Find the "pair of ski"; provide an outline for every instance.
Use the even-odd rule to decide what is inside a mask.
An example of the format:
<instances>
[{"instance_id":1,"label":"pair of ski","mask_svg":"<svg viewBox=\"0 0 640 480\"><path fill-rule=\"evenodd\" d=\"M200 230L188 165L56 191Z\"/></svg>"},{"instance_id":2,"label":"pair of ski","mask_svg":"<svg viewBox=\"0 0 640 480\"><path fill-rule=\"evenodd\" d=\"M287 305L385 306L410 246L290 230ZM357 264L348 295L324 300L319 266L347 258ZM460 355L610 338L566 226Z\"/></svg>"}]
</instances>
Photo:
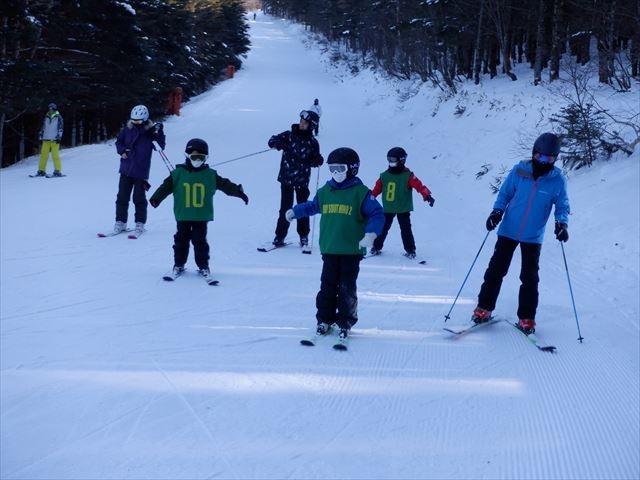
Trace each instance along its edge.
<instances>
[{"instance_id":1,"label":"pair of ski","mask_svg":"<svg viewBox=\"0 0 640 480\"><path fill-rule=\"evenodd\" d=\"M411 256L405 252L403 255L406 258L410 260L414 260L419 264L424 265L427 263L426 260L418 260L415 256ZM377 253L370 253L370 252L363 255L363 259L365 259L382 255L382 252L378 251Z\"/></svg>"},{"instance_id":2,"label":"pair of ski","mask_svg":"<svg viewBox=\"0 0 640 480\"><path fill-rule=\"evenodd\" d=\"M257 251L262 252L268 252L285 247L292 244L294 242L284 242L284 244L279 245L275 245L271 242L268 242L258 247L257 246ZM302 247L301 253L305 254L312 254L312 249L308 244Z\"/></svg>"},{"instance_id":3,"label":"pair of ski","mask_svg":"<svg viewBox=\"0 0 640 480\"><path fill-rule=\"evenodd\" d=\"M556 346L545 344L533 333L526 334L517 324L510 321L503 320L510 325L527 338L527 340L535 346L541 351L550 352L556 352ZM453 327L443 327L444 330L457 336L465 334L479 328L497 323L502 320L492 317L489 321L477 324L473 323L457 328Z\"/></svg>"},{"instance_id":4,"label":"pair of ski","mask_svg":"<svg viewBox=\"0 0 640 480\"><path fill-rule=\"evenodd\" d=\"M163 276L164 281L172 282L184 275L185 271L184 269L177 273L173 271L168 273ZM218 286L220 281L212 278L211 275L205 275L198 271L198 275L203 278L207 285L212 286Z\"/></svg>"},{"instance_id":5,"label":"pair of ski","mask_svg":"<svg viewBox=\"0 0 640 480\"><path fill-rule=\"evenodd\" d=\"M334 329L331 326L326 333L322 335L317 333L311 337L300 340L300 344L306 346L314 346L320 341L326 337L329 337ZM344 351L348 351L349 336L343 339L338 337L332 346L333 350Z\"/></svg>"},{"instance_id":6,"label":"pair of ski","mask_svg":"<svg viewBox=\"0 0 640 480\"><path fill-rule=\"evenodd\" d=\"M33 174L29 174L29 177L34 178L60 178L68 176L65 174L55 175L51 174L41 175Z\"/></svg>"},{"instance_id":7,"label":"pair of ski","mask_svg":"<svg viewBox=\"0 0 640 480\"><path fill-rule=\"evenodd\" d=\"M97 235L98 238L104 238L116 236L121 234L128 233L127 238L132 239L137 239L147 230L143 230L139 232L135 232L135 230L133 229L127 228L129 229L122 230L121 232L99 233Z\"/></svg>"}]
</instances>

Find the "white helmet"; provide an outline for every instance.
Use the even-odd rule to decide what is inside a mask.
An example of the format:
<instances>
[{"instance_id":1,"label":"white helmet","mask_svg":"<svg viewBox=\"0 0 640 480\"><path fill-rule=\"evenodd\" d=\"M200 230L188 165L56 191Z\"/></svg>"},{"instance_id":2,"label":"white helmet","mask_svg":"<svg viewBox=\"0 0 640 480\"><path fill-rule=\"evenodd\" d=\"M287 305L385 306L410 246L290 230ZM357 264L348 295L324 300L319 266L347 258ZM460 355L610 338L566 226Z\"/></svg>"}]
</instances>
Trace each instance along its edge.
<instances>
[{"instance_id":1,"label":"white helmet","mask_svg":"<svg viewBox=\"0 0 640 480\"><path fill-rule=\"evenodd\" d=\"M138 105L132 108L130 116L131 120L137 121L141 121L146 122L149 118L149 111L145 105Z\"/></svg>"}]
</instances>

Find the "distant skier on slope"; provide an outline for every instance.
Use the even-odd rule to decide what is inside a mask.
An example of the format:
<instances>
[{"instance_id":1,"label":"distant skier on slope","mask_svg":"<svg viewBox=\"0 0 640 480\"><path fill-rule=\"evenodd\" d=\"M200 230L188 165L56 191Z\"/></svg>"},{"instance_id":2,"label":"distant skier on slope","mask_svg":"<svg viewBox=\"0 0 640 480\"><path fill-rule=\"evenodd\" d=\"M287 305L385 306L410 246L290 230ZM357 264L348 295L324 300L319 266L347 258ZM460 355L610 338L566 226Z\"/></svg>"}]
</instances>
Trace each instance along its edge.
<instances>
[{"instance_id":1,"label":"distant skier on slope","mask_svg":"<svg viewBox=\"0 0 640 480\"><path fill-rule=\"evenodd\" d=\"M320 105L319 106L319 101L316 97L314 100L313 104L308 110L316 113L318 117L318 120L313 128L314 134L316 136L318 136L319 130L319 125L320 119L322 115L322 109Z\"/></svg>"},{"instance_id":2,"label":"distant skier on slope","mask_svg":"<svg viewBox=\"0 0 640 480\"><path fill-rule=\"evenodd\" d=\"M504 219L497 232L498 238L479 293L477 306L472 315L472 321L476 323L487 322L490 318L499 294L503 278L507 273L516 247L520 244L521 258L520 285L517 314L519 319L517 326L526 334L534 333L536 325L535 319L538 302L539 260L545 227L553 206L555 206L555 235L560 242L568 241L568 218L570 207L566 187L566 181L560 169L553 166L560 152L560 139L553 133L543 133L536 140L533 146L531 160L521 162L514 166L502 184L491 213L486 222L487 231L491 231Z\"/></svg>"}]
</instances>

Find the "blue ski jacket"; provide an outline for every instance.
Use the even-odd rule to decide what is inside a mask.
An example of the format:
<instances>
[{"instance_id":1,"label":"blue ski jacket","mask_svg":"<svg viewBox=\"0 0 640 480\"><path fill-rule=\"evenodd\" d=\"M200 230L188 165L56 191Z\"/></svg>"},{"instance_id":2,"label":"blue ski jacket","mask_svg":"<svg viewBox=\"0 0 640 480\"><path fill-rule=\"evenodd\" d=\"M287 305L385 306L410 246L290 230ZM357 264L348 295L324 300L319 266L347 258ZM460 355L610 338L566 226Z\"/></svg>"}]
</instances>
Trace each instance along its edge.
<instances>
[{"instance_id":1,"label":"blue ski jacket","mask_svg":"<svg viewBox=\"0 0 640 480\"><path fill-rule=\"evenodd\" d=\"M566 180L558 167L534 180L533 173L532 161L522 161L513 167L501 187L493 207L504 211L504 216L498 230L497 234L522 242L542 244L544 237L545 227L551 212L552 206L555 206L554 216L557 222L567 224L570 208L566 185Z\"/></svg>"}]
</instances>

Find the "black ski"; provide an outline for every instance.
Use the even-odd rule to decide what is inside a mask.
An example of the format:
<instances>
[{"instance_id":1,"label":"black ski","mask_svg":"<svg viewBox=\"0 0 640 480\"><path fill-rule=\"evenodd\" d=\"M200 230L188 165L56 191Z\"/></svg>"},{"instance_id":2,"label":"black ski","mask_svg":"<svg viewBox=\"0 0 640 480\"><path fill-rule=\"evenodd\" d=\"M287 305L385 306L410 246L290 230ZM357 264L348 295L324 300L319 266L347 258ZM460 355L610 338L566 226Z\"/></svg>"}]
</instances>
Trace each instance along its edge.
<instances>
[{"instance_id":1,"label":"black ski","mask_svg":"<svg viewBox=\"0 0 640 480\"><path fill-rule=\"evenodd\" d=\"M443 327L443 330L456 335L461 335L481 327L494 324L500 321L492 317L486 322L480 323L469 322L468 324L456 327Z\"/></svg>"},{"instance_id":2,"label":"black ski","mask_svg":"<svg viewBox=\"0 0 640 480\"><path fill-rule=\"evenodd\" d=\"M509 324L528 339L528 340L540 350L542 351L554 353L556 351L556 347L552 345L545 344L535 336L535 333L526 334L517 324L510 321L505 320L505 322Z\"/></svg>"},{"instance_id":3,"label":"black ski","mask_svg":"<svg viewBox=\"0 0 640 480\"><path fill-rule=\"evenodd\" d=\"M317 333L315 333L311 336L307 338L300 340L300 344L306 346L315 346L319 340L328 336L330 336L334 329L333 326L330 326L325 334L321 335Z\"/></svg>"},{"instance_id":4,"label":"black ski","mask_svg":"<svg viewBox=\"0 0 640 480\"><path fill-rule=\"evenodd\" d=\"M266 243L261 246L257 247L257 251L262 252L268 252L277 249L282 248L291 244L293 242L285 242L284 244L280 245L275 245L271 242L267 242L269 243Z\"/></svg>"},{"instance_id":5,"label":"black ski","mask_svg":"<svg viewBox=\"0 0 640 480\"><path fill-rule=\"evenodd\" d=\"M104 238L116 236L124 233L128 233L134 230L132 229L125 229L120 232L100 233L97 234L97 237L100 238Z\"/></svg>"}]
</instances>

